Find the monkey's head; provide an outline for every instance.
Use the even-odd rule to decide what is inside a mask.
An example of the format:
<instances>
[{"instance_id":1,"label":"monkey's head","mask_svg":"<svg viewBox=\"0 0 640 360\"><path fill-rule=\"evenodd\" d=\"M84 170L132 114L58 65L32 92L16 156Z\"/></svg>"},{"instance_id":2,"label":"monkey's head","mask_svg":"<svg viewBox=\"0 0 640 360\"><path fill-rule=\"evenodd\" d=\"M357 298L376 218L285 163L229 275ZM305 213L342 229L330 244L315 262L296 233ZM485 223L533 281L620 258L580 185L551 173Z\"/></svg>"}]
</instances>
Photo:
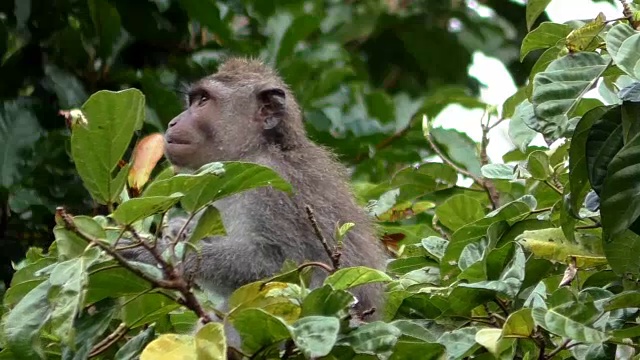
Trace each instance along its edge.
<instances>
[{"instance_id":1,"label":"monkey's head","mask_svg":"<svg viewBox=\"0 0 640 360\"><path fill-rule=\"evenodd\" d=\"M291 92L279 76L270 68L256 60L232 58L221 65L216 73L200 80L190 87L187 98L187 108L169 123L165 136L165 154L172 164L185 169L196 169L208 162L240 160L271 147L284 151L292 150L307 140L302 124L300 110Z\"/></svg>"}]
</instances>

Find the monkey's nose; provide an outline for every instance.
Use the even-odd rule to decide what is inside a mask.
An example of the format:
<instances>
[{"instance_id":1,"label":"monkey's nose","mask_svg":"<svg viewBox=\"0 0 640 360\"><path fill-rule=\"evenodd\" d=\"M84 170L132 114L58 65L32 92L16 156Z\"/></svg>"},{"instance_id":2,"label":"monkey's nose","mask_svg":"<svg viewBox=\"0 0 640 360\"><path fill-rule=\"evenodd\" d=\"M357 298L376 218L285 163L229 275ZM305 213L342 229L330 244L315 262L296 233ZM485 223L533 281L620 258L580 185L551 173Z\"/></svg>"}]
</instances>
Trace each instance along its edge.
<instances>
[{"instance_id":1,"label":"monkey's nose","mask_svg":"<svg viewBox=\"0 0 640 360\"><path fill-rule=\"evenodd\" d=\"M174 126L177 122L177 119L173 119L168 123L168 127L170 128Z\"/></svg>"}]
</instances>

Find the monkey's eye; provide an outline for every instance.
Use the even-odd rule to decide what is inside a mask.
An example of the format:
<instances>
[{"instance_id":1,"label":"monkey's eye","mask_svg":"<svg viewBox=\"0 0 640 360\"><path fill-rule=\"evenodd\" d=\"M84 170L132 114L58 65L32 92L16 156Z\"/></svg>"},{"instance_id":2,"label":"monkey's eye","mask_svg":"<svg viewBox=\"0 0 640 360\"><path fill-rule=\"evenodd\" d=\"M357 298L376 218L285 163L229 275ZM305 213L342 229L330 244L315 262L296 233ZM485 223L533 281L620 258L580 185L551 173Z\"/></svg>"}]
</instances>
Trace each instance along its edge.
<instances>
[{"instance_id":1,"label":"monkey's eye","mask_svg":"<svg viewBox=\"0 0 640 360\"><path fill-rule=\"evenodd\" d=\"M189 96L189 106L195 105L199 106L203 106L209 99L209 95L203 92L199 92Z\"/></svg>"}]
</instances>

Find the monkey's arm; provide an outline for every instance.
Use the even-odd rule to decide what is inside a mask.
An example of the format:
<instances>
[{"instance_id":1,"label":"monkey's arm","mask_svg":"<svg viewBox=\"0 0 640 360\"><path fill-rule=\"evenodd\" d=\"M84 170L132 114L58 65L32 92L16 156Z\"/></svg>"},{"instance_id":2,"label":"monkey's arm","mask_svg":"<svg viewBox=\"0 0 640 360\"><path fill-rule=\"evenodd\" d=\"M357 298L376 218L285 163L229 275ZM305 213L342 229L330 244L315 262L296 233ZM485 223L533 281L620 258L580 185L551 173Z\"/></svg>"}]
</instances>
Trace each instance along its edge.
<instances>
[{"instance_id":1,"label":"monkey's arm","mask_svg":"<svg viewBox=\"0 0 640 360\"><path fill-rule=\"evenodd\" d=\"M207 287L218 287L234 289L246 283L267 277L279 271L284 260L284 251L279 245L257 237L239 237L219 236L207 237L199 242L199 251L189 250L184 261L185 265L185 273L192 273L201 284ZM161 237L157 240L156 249L162 253L175 238L186 221L184 217L177 217L170 220ZM149 251L141 247L137 247L121 251L122 255L131 260L152 264L157 263ZM197 222L197 218L188 224L179 241L186 241Z\"/></svg>"}]
</instances>

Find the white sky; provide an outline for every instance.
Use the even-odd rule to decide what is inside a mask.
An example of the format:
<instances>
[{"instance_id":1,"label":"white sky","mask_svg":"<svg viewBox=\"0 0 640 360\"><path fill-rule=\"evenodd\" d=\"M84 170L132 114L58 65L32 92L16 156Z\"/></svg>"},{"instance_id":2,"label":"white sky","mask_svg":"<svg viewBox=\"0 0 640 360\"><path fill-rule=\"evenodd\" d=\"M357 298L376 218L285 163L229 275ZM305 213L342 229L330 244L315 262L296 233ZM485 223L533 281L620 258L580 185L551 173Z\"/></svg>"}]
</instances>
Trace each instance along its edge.
<instances>
[{"instance_id":1,"label":"white sky","mask_svg":"<svg viewBox=\"0 0 640 360\"><path fill-rule=\"evenodd\" d=\"M509 73L500 61L479 52L473 54L473 62L468 72L486 86L481 91L481 98L484 102L501 107L504 101L517 90ZM621 17L622 11L619 1L615 6L605 2L594 2L590 0L552 0L547 9L547 13L552 21L561 23L570 20L595 18L599 12L603 12L607 19ZM479 141L481 137L480 119L483 113L482 109L468 110L456 104L452 104L443 110L434 120L434 127L452 128L467 133L472 139ZM508 137L508 122L504 121L490 133L490 142L487 153L493 162L502 162L501 158L503 154L514 148ZM532 144L545 145L540 135ZM511 0L515 2L524 3L524 1ZM479 9L479 13L484 14L483 10ZM470 7L475 5L470 2Z\"/></svg>"}]
</instances>

